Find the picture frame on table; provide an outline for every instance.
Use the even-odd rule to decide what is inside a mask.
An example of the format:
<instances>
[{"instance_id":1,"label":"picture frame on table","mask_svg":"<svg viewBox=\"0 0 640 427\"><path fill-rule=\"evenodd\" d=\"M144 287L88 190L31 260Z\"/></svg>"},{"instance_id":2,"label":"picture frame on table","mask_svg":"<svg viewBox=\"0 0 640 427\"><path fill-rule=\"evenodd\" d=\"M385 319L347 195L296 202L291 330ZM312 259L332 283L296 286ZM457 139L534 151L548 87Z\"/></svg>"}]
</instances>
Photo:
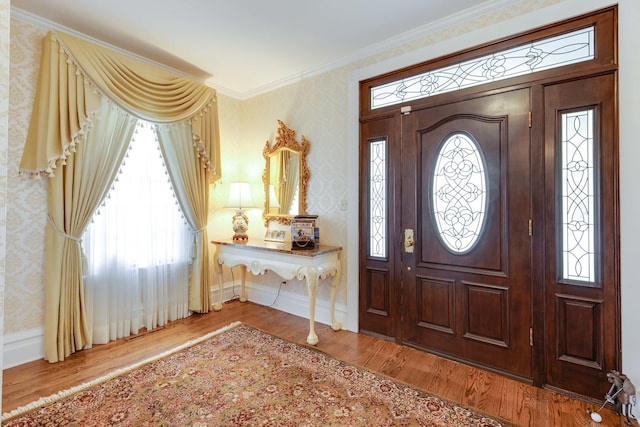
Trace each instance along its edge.
<instances>
[{"instance_id":1,"label":"picture frame on table","mask_svg":"<svg viewBox=\"0 0 640 427\"><path fill-rule=\"evenodd\" d=\"M291 239L291 229L289 225L285 225L280 223L276 220L270 220L267 224L267 229L265 233L264 240L268 242L285 243Z\"/></svg>"},{"instance_id":2,"label":"picture frame on table","mask_svg":"<svg viewBox=\"0 0 640 427\"><path fill-rule=\"evenodd\" d=\"M267 229L264 239L265 241L278 242L284 242L285 240L286 235L286 231L282 230L271 230Z\"/></svg>"}]
</instances>

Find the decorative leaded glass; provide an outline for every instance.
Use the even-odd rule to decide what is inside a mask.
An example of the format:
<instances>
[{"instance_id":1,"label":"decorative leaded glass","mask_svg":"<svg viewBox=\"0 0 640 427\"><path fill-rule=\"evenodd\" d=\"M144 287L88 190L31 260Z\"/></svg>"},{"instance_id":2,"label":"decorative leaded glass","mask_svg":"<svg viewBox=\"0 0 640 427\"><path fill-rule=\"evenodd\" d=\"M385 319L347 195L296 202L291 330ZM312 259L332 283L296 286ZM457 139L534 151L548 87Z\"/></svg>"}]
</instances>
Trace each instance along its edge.
<instances>
[{"instance_id":1,"label":"decorative leaded glass","mask_svg":"<svg viewBox=\"0 0 640 427\"><path fill-rule=\"evenodd\" d=\"M561 176L562 222L561 226L562 234L562 273L563 279L587 282L595 282L595 223L594 162L593 109L588 110L561 114Z\"/></svg>"},{"instance_id":2,"label":"decorative leaded glass","mask_svg":"<svg viewBox=\"0 0 640 427\"><path fill-rule=\"evenodd\" d=\"M481 235L483 228L487 204L487 181L486 170L482 154L477 144L469 135L462 133L455 133L447 138L442 145L436 158L436 163L433 174L432 196L433 214L438 232L442 242L451 253L464 254L472 250Z\"/></svg>"},{"instance_id":3,"label":"decorative leaded glass","mask_svg":"<svg viewBox=\"0 0 640 427\"><path fill-rule=\"evenodd\" d=\"M371 108L375 109L478 85L590 60L594 58L594 26L565 34L536 41L524 45L438 69L371 88Z\"/></svg>"},{"instance_id":4,"label":"decorative leaded glass","mask_svg":"<svg viewBox=\"0 0 640 427\"><path fill-rule=\"evenodd\" d=\"M369 155L370 161L370 184L369 203L370 209L369 216L370 220L369 251L369 256L384 258L387 256L387 216L386 193L387 166L386 157L386 139L370 140L370 151Z\"/></svg>"}]
</instances>

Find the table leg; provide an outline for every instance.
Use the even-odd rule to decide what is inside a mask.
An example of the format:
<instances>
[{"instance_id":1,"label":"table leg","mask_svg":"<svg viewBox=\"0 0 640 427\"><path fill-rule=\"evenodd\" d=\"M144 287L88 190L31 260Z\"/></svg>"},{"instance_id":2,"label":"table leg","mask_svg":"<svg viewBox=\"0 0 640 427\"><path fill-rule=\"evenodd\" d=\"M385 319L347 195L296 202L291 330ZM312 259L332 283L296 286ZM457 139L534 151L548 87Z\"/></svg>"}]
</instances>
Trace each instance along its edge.
<instances>
[{"instance_id":1,"label":"table leg","mask_svg":"<svg viewBox=\"0 0 640 427\"><path fill-rule=\"evenodd\" d=\"M336 331L340 330L342 326L339 322L336 321L335 316L335 302L337 290L338 285L340 280L341 268L339 263L335 273L332 277L331 280L330 311L332 330Z\"/></svg>"},{"instance_id":2,"label":"table leg","mask_svg":"<svg viewBox=\"0 0 640 427\"><path fill-rule=\"evenodd\" d=\"M215 266L217 274L218 282L218 302L213 304L214 311L219 311L222 309L223 301L223 275L222 264L218 262L217 256L214 261Z\"/></svg>"},{"instance_id":3,"label":"table leg","mask_svg":"<svg viewBox=\"0 0 640 427\"><path fill-rule=\"evenodd\" d=\"M247 269L246 265L240 264L242 265L239 265L240 269L241 291L240 296L240 300L241 302L245 302L247 301L246 290L246 275Z\"/></svg>"},{"instance_id":4,"label":"table leg","mask_svg":"<svg viewBox=\"0 0 640 427\"><path fill-rule=\"evenodd\" d=\"M316 267L307 267L306 278L309 297L309 307L310 311L309 320L309 334L307 338L307 343L311 345L316 345L318 342L318 338L315 332L315 308L317 288L318 276L318 271Z\"/></svg>"}]
</instances>

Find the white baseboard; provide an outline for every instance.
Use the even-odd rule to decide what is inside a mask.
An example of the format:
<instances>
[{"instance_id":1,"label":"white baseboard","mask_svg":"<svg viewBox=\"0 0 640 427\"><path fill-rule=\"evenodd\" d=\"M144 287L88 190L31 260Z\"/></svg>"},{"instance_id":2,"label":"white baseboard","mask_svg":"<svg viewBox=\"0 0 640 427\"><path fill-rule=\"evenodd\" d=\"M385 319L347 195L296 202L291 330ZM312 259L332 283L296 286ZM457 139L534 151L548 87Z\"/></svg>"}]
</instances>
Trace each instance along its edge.
<instances>
[{"instance_id":1,"label":"white baseboard","mask_svg":"<svg viewBox=\"0 0 640 427\"><path fill-rule=\"evenodd\" d=\"M18 333L8 334L3 336L3 370L36 360L40 360L44 358L44 328L36 328Z\"/></svg>"},{"instance_id":2,"label":"white baseboard","mask_svg":"<svg viewBox=\"0 0 640 427\"><path fill-rule=\"evenodd\" d=\"M44 358L44 328L36 328L18 333L3 335L3 369L14 367L26 363ZM278 310L309 319L309 302L307 296L281 289L278 294L278 288L256 284L247 283L248 298L252 302L262 305L270 306ZM331 326L330 311L330 302L318 299L316 303L315 318L316 322ZM227 301L239 295L240 289L239 285L226 284L223 289L224 294L223 299ZM344 304L335 304L335 319L342 324L345 329L346 319L346 308ZM214 287L211 293L211 301L217 301L218 288Z\"/></svg>"},{"instance_id":3,"label":"white baseboard","mask_svg":"<svg viewBox=\"0 0 640 427\"><path fill-rule=\"evenodd\" d=\"M309 300L306 294L304 295L287 291L286 287L281 288L279 292L278 287L266 286L247 282L246 286L248 300L257 304L268 306L281 311L308 319L310 318ZM330 302L325 300L316 300L315 315L315 321L322 324L331 325L330 306ZM235 297L239 296L240 290L239 284L234 287L231 283L223 285L223 300L227 301ZM346 326L347 313L345 305L336 303L334 312L336 320L342 324L343 329L347 329ZM217 301L218 293L217 286L211 291L211 301Z\"/></svg>"}]
</instances>

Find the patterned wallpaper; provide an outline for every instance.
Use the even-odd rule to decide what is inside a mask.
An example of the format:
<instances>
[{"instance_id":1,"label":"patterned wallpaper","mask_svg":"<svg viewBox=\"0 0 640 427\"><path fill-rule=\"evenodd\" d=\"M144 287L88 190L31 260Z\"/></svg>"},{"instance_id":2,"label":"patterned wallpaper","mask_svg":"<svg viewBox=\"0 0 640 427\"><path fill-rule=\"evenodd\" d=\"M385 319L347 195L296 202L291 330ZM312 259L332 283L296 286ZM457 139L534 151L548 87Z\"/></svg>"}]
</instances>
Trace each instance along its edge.
<instances>
[{"instance_id":1,"label":"patterned wallpaper","mask_svg":"<svg viewBox=\"0 0 640 427\"><path fill-rule=\"evenodd\" d=\"M8 97L9 89L9 75L10 53L9 37L10 21L10 4L9 0L0 0L0 337L4 333L5 280L6 272L5 266L6 250L6 215L7 193L7 158L8 136L8 125L9 121L8 112L9 101ZM3 366L3 354L0 354L0 366ZM0 390L2 387L2 378L0 378ZM0 338L0 347L3 343L3 339ZM0 396L0 408L3 400Z\"/></svg>"},{"instance_id":2,"label":"patterned wallpaper","mask_svg":"<svg viewBox=\"0 0 640 427\"><path fill-rule=\"evenodd\" d=\"M261 150L267 140L274 141L278 118L311 141L311 148L308 159L311 176L309 184L308 212L319 215L322 243L333 245L345 245L343 237L347 234L347 210L340 210L340 202L347 199L347 177L349 168L358 166L347 164L348 153L347 90L349 72L438 42L560 1L556 0L523 0L488 16L473 16L463 23L436 31L421 38L345 66L242 101L219 95L220 134L222 143L223 179L211 192L209 238L229 238L231 233L230 212L221 208L225 201L229 182L243 179L251 183L254 200L261 207L263 202L261 177L264 164ZM46 214L46 180L31 180L17 176L17 172L28 123L39 61L40 41L48 30L11 19L11 61L8 168L7 237L5 333L13 333L41 327L44 319L43 264L43 245ZM264 232L260 208L249 212L249 233L252 238L262 238ZM271 273L250 280L269 286L276 286L281 282ZM346 267L343 256L342 284L337 299L338 304L346 302ZM318 300L328 300L329 287L319 287ZM296 286L297 292L306 293L305 286Z\"/></svg>"},{"instance_id":3,"label":"patterned wallpaper","mask_svg":"<svg viewBox=\"0 0 640 427\"><path fill-rule=\"evenodd\" d=\"M279 119L285 122L288 127L296 131L296 140L303 135L310 141L311 147L307 158L310 175L307 202L307 213L319 215L320 237L322 244L344 246L346 242L347 211L339 208L340 201L347 198L347 101L347 69L341 69L302 80L298 83L243 101L241 120L243 131L241 137L242 151L246 153L242 167L242 175L236 177L256 184L259 204L263 205L262 173L264 166L262 150L267 140L273 143L276 135ZM265 235L260 216L262 211L258 209L250 215L249 234L261 239ZM282 281L271 272L261 276L250 276L251 282L277 287ZM336 300L339 305L346 303L346 263L343 255L341 282ZM292 286L287 287L288 292L306 295L306 285L293 279ZM330 290L329 286L318 286L318 299L328 301ZM228 237L230 226L225 226L222 237ZM223 176L234 173L225 169ZM213 215L230 215L219 211ZM239 152L236 148L234 157L238 157Z\"/></svg>"},{"instance_id":4,"label":"patterned wallpaper","mask_svg":"<svg viewBox=\"0 0 640 427\"><path fill-rule=\"evenodd\" d=\"M41 327L44 321L44 226L46 218L46 180L35 180L18 176L18 170L29 122L37 77L39 63L41 40L48 31L12 18L11 23L11 51L9 101L9 114L10 120L8 150L7 237L5 314L5 334L28 330Z\"/></svg>"}]
</instances>

